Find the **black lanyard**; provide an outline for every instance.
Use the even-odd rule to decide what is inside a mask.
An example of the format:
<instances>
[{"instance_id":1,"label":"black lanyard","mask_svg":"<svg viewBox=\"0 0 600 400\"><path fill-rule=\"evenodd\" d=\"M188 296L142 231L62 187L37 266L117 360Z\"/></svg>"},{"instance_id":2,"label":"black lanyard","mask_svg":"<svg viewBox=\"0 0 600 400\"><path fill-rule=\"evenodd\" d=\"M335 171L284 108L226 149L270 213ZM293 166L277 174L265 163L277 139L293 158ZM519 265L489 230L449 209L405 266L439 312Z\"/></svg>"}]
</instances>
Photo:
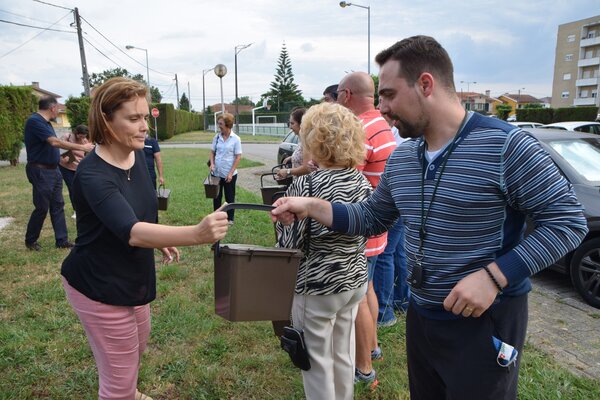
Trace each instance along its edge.
<instances>
[{"instance_id":1,"label":"black lanyard","mask_svg":"<svg viewBox=\"0 0 600 400\"><path fill-rule=\"evenodd\" d=\"M419 229L419 247L415 257L415 263L409 280L413 288L421 288L423 283L423 272L422 261L424 257L423 247L427 232L425 228L433 202L434 202L437 191L448 160L453 151L456 147L461 136L461 132L466 125L469 113L465 111L465 115L452 141L448 147L444 152L442 156L442 161L429 204L425 211L424 189L425 183L425 175L427 172L427 161L425 155L425 143L421 146L420 155L422 163L421 186L421 223Z\"/></svg>"}]
</instances>

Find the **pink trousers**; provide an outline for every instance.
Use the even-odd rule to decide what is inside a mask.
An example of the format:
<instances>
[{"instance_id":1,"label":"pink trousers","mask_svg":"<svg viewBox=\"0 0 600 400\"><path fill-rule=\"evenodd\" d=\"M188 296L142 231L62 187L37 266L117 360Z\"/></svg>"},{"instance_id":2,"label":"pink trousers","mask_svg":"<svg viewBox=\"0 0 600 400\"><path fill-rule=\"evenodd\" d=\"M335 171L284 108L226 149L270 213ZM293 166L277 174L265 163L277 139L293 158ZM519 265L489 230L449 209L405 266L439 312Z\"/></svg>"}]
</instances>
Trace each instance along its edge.
<instances>
[{"instance_id":1,"label":"pink trousers","mask_svg":"<svg viewBox=\"0 0 600 400\"><path fill-rule=\"evenodd\" d=\"M116 306L104 304L90 299L72 287L63 277L63 285L69 302L83 325L96 362L99 376L99 388L98 397L102 400L134 400L136 392L139 364L150 334L151 321L149 304L141 306Z\"/></svg>"}]
</instances>

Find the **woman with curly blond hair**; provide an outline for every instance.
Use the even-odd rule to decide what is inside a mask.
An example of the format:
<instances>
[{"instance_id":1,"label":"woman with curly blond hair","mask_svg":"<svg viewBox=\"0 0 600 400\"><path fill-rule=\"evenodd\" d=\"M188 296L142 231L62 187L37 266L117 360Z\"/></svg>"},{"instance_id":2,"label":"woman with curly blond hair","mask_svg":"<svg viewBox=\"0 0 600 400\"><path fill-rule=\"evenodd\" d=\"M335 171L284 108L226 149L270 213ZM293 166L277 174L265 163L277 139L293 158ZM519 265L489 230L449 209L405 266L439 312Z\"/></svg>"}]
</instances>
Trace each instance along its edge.
<instances>
[{"instance_id":1,"label":"woman with curly blond hair","mask_svg":"<svg viewBox=\"0 0 600 400\"><path fill-rule=\"evenodd\" d=\"M294 328L303 329L311 365L311 370L302 371L306 399L352 399L354 392L354 324L359 302L366 293L367 281L367 267L365 251L366 237L335 233L316 221L303 219L290 226L284 226L278 223L277 228L283 247L296 247L304 250L305 255L300 264L293 303L292 316ZM300 138L305 150L320 167L317 171L297 178L287 190L286 196L311 196L334 202L352 203L366 199L371 191L371 185L355 167L363 162L365 154L363 126L355 115L345 107L330 102L312 106L303 117L300 132ZM295 238L294 229L299 234Z\"/></svg>"}]
</instances>

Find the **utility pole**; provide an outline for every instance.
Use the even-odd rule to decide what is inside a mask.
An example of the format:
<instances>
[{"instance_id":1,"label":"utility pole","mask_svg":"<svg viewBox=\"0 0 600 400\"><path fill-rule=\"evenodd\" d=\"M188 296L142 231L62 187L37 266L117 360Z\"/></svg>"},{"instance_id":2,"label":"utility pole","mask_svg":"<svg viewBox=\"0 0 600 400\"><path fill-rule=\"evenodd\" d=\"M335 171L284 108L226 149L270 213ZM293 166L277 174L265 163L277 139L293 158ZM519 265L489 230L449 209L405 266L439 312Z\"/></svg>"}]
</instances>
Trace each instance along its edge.
<instances>
[{"instance_id":1,"label":"utility pole","mask_svg":"<svg viewBox=\"0 0 600 400\"><path fill-rule=\"evenodd\" d=\"M180 100L179 96L178 83L177 74L175 74L175 78L176 90L177 102L176 100L177 108L178 110L180 107Z\"/></svg>"},{"instance_id":2,"label":"utility pole","mask_svg":"<svg viewBox=\"0 0 600 400\"><path fill-rule=\"evenodd\" d=\"M190 111L192 110L191 103L191 98L190 87L190 83L189 80L187 84L188 88L188 111L192 112Z\"/></svg>"},{"instance_id":3,"label":"utility pole","mask_svg":"<svg viewBox=\"0 0 600 400\"><path fill-rule=\"evenodd\" d=\"M89 75L88 75L86 58L84 48L80 19L80 18L77 6L73 11L74 11L75 22L77 30L81 62L82 68L83 80L84 92L86 96L90 97Z\"/></svg>"}]
</instances>

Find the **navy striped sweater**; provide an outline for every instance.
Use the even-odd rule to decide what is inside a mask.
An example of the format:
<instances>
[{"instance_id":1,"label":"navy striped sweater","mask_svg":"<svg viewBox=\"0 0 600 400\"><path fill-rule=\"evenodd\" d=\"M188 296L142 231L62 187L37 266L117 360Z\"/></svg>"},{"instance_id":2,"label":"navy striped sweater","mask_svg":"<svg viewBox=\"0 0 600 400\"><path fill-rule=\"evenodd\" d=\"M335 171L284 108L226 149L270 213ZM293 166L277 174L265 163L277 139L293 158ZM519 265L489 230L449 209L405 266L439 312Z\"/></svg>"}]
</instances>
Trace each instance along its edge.
<instances>
[{"instance_id":1,"label":"navy striped sweater","mask_svg":"<svg viewBox=\"0 0 600 400\"><path fill-rule=\"evenodd\" d=\"M430 211L426 226L427 235L424 244L424 282L421 289L411 288L412 299L420 312L434 318L448 318L442 304L445 298L460 279L495 261L509 281L502 296L515 296L528 292L531 287L528 277L548 266L578 245L587 232L587 225L581 207L569 182L564 179L550 158L533 137L526 132L502 121L473 114L461 132L456 146L449 157ZM333 204L333 230L369 236L385 231L401 214L405 225L406 239L405 243L409 274L413 268L419 244L419 230L421 223L421 186L423 138L403 142L390 157L380 183L372 195L361 204ZM424 184L424 208L429 205L445 149L427 166ZM526 214L535 222L536 228L527 237L523 238Z\"/></svg>"}]
</instances>

